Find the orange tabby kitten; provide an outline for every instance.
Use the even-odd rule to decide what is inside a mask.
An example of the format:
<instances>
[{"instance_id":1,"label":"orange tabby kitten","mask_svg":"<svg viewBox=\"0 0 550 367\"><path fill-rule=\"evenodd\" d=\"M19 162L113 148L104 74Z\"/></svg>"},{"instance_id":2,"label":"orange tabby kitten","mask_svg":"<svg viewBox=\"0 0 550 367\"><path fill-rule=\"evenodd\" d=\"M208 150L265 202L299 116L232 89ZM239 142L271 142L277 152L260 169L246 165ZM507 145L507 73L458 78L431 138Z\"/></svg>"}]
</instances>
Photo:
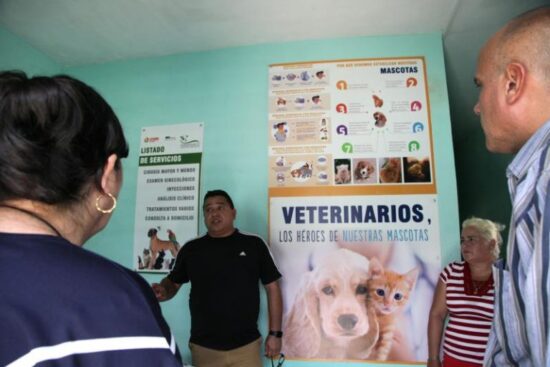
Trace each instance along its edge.
<instances>
[{"instance_id":1,"label":"orange tabby kitten","mask_svg":"<svg viewBox=\"0 0 550 367\"><path fill-rule=\"evenodd\" d=\"M370 266L371 278L368 282L368 300L375 309L379 324L379 336L377 342L369 359L380 360L386 360L392 344L396 318L407 303L411 292L413 290L419 271L415 268L404 274L397 273L389 270L385 270L377 258L370 259Z\"/></svg>"}]
</instances>

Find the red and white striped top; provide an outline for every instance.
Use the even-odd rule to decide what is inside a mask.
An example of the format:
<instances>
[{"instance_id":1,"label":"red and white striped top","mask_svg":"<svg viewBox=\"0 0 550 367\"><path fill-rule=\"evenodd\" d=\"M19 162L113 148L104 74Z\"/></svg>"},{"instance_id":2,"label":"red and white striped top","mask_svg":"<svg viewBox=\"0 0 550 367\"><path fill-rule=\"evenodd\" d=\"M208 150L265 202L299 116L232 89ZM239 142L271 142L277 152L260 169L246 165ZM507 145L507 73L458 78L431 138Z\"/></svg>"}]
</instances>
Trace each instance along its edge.
<instances>
[{"instance_id":1,"label":"red and white striped top","mask_svg":"<svg viewBox=\"0 0 550 367\"><path fill-rule=\"evenodd\" d=\"M449 321L445 330L444 345L444 353L458 360L482 365L493 318L494 300L494 288L492 284L485 295L480 296L474 295L466 295L464 287L464 262L452 262L440 273L440 278L446 285L446 303L449 317Z\"/></svg>"}]
</instances>

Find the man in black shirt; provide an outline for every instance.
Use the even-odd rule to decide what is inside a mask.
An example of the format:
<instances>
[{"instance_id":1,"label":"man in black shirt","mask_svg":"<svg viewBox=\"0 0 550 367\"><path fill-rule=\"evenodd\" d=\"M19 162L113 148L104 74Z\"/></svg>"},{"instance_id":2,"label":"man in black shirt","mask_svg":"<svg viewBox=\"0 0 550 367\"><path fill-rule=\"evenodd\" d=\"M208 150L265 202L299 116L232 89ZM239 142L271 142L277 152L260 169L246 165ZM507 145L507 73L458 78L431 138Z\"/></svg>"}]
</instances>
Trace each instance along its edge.
<instances>
[{"instance_id":1,"label":"man in black shirt","mask_svg":"<svg viewBox=\"0 0 550 367\"><path fill-rule=\"evenodd\" d=\"M263 283L267 293L269 316L269 334L265 343L265 354L269 357L279 355L281 348L282 298L278 280L281 276L274 262L266 243L258 236L241 232L234 227L236 210L230 197L224 190L213 190L205 195L203 209L207 234L186 243L179 252L172 272L160 282L152 285L158 300L163 301L171 299L177 292L183 283L191 282L190 300L191 326L190 347L194 365L198 367L261 367L260 351L261 337L257 327L260 298L258 279Z\"/></svg>"}]
</instances>

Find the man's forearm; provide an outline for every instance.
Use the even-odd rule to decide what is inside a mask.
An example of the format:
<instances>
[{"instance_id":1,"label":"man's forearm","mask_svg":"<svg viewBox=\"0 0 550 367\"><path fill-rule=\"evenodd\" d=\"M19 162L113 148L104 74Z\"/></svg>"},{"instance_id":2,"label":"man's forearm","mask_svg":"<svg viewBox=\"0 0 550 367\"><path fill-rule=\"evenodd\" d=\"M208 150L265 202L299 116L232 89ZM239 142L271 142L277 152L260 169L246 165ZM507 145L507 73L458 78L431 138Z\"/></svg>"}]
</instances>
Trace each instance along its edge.
<instances>
[{"instance_id":1,"label":"man's forearm","mask_svg":"<svg viewBox=\"0 0 550 367\"><path fill-rule=\"evenodd\" d=\"M167 277L166 277L160 282L161 286L163 286L166 292L166 300L173 298L177 293L180 287L181 286L176 283L172 281Z\"/></svg>"},{"instance_id":2,"label":"man's forearm","mask_svg":"<svg viewBox=\"0 0 550 367\"><path fill-rule=\"evenodd\" d=\"M276 281L266 285L266 289L268 301L269 326L269 330L277 331L281 331L282 325L282 308L283 308L281 291L279 286L278 281Z\"/></svg>"}]
</instances>

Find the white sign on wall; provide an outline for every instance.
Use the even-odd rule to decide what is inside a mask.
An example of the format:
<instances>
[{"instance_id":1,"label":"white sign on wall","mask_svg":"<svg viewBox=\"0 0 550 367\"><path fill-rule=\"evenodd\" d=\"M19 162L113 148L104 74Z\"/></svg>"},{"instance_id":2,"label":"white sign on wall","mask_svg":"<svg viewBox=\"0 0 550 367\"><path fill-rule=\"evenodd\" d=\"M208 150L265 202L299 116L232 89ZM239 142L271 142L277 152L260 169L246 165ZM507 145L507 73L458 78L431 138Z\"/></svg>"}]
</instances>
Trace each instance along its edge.
<instances>
[{"instance_id":1,"label":"white sign on wall","mask_svg":"<svg viewBox=\"0 0 550 367\"><path fill-rule=\"evenodd\" d=\"M200 179L200 171L203 143L203 123L187 123L182 124L146 127L142 128L137 183L134 242L134 268L139 271L166 272L172 270L178 250L185 242L198 235L198 214Z\"/></svg>"}]
</instances>

